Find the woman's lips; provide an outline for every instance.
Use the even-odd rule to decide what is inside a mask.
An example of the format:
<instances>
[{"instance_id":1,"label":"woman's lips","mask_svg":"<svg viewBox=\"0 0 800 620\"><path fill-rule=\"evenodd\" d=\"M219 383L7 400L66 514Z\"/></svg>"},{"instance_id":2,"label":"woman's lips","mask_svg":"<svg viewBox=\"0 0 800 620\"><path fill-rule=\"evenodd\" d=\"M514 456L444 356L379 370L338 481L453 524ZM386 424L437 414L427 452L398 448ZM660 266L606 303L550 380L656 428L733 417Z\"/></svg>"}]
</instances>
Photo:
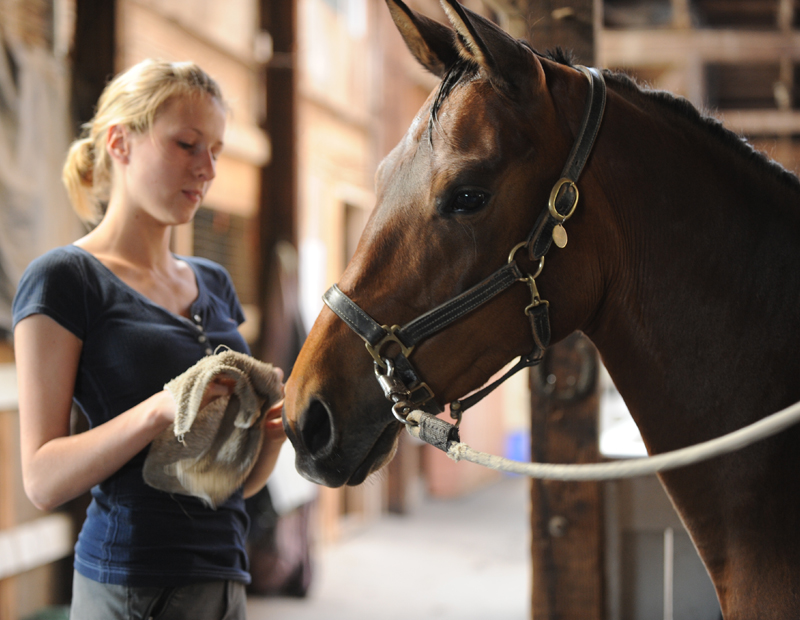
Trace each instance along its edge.
<instances>
[{"instance_id":1,"label":"woman's lips","mask_svg":"<svg viewBox=\"0 0 800 620\"><path fill-rule=\"evenodd\" d=\"M183 190L183 194L193 202L198 203L202 200L203 196L202 192L198 190Z\"/></svg>"}]
</instances>

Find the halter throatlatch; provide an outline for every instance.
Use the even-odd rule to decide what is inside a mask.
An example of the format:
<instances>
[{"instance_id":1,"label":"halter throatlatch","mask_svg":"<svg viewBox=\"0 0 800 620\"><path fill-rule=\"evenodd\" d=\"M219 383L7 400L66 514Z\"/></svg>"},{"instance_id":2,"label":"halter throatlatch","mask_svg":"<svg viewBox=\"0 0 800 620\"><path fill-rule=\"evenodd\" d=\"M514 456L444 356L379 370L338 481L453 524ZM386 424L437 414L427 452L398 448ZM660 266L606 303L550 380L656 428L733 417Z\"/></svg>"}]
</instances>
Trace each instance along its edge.
<instances>
[{"instance_id":1,"label":"halter throatlatch","mask_svg":"<svg viewBox=\"0 0 800 620\"><path fill-rule=\"evenodd\" d=\"M323 301L361 338L374 361L375 375L387 399L393 402L392 413L403 424L413 424L405 418L412 409L420 409L429 413L438 413L443 410L435 400L433 392L408 359L417 344L467 315L517 282L527 282L531 293L531 304L524 309L531 325L534 347L531 353L521 358L504 376L465 399L450 403L451 415L460 424L461 413L476 403L521 369L538 364L550 342L549 303L540 296L535 280L544 268L545 256L553 243L562 248L567 245L567 236L563 225L572 215L577 207L579 195L577 181L590 154L602 120L606 94L605 83L599 71L593 68L577 67L589 80L589 90L582 122L575 142L561 176L552 189L547 208L543 209L529 237L512 249L506 264L483 281L463 293L402 326L380 325L334 284L323 296ZM539 263L535 274L523 274L515 259L517 252L526 247L530 260ZM387 357L386 349L393 345L401 350L393 358ZM457 429L450 440L457 440Z\"/></svg>"}]
</instances>

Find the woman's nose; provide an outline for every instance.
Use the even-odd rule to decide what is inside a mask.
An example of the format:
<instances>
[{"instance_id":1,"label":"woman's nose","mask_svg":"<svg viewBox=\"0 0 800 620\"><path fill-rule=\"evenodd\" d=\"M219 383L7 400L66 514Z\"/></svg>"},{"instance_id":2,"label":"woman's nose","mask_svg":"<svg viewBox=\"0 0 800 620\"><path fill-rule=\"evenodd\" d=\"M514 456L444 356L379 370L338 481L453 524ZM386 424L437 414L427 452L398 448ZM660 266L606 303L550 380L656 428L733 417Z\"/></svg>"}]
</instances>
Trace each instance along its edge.
<instances>
[{"instance_id":1,"label":"woman's nose","mask_svg":"<svg viewBox=\"0 0 800 620\"><path fill-rule=\"evenodd\" d=\"M216 157L208 150L204 150L198 154L199 160L196 167L197 174L207 181L210 181L214 179L216 175Z\"/></svg>"}]
</instances>

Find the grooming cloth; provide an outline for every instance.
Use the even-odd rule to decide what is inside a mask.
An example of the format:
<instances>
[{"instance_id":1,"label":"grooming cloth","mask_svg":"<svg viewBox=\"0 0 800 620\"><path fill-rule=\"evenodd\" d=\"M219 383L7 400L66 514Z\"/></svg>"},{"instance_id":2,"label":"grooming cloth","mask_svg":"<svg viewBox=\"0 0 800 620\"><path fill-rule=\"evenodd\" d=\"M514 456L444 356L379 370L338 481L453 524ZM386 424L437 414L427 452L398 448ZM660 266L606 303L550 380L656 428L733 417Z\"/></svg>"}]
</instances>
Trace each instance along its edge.
<instances>
[{"instance_id":1,"label":"grooming cloth","mask_svg":"<svg viewBox=\"0 0 800 620\"><path fill-rule=\"evenodd\" d=\"M213 508L227 500L243 483L251 471L260 452L263 438L263 419L267 410L281 398L281 381L277 371L270 365L238 352L225 350L206 357L164 386L178 403L174 424L155 439L145 462L143 474L147 484L164 491L196 496ZM217 398L201 409L201 404L208 387L215 380L229 381L232 385L232 394Z\"/></svg>"}]
</instances>

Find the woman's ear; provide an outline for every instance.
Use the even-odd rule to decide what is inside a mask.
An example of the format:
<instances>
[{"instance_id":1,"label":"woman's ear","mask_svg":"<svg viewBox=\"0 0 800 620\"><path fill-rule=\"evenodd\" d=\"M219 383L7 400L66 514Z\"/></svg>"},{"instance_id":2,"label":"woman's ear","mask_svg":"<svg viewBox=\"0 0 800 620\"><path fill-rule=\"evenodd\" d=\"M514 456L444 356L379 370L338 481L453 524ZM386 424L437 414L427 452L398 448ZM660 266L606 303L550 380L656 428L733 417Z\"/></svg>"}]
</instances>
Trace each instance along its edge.
<instances>
[{"instance_id":1,"label":"woman's ear","mask_svg":"<svg viewBox=\"0 0 800 620\"><path fill-rule=\"evenodd\" d=\"M106 149L111 159L120 163L127 164L129 160L130 150L130 134L128 129L122 125L113 125L108 129L106 141Z\"/></svg>"}]
</instances>

